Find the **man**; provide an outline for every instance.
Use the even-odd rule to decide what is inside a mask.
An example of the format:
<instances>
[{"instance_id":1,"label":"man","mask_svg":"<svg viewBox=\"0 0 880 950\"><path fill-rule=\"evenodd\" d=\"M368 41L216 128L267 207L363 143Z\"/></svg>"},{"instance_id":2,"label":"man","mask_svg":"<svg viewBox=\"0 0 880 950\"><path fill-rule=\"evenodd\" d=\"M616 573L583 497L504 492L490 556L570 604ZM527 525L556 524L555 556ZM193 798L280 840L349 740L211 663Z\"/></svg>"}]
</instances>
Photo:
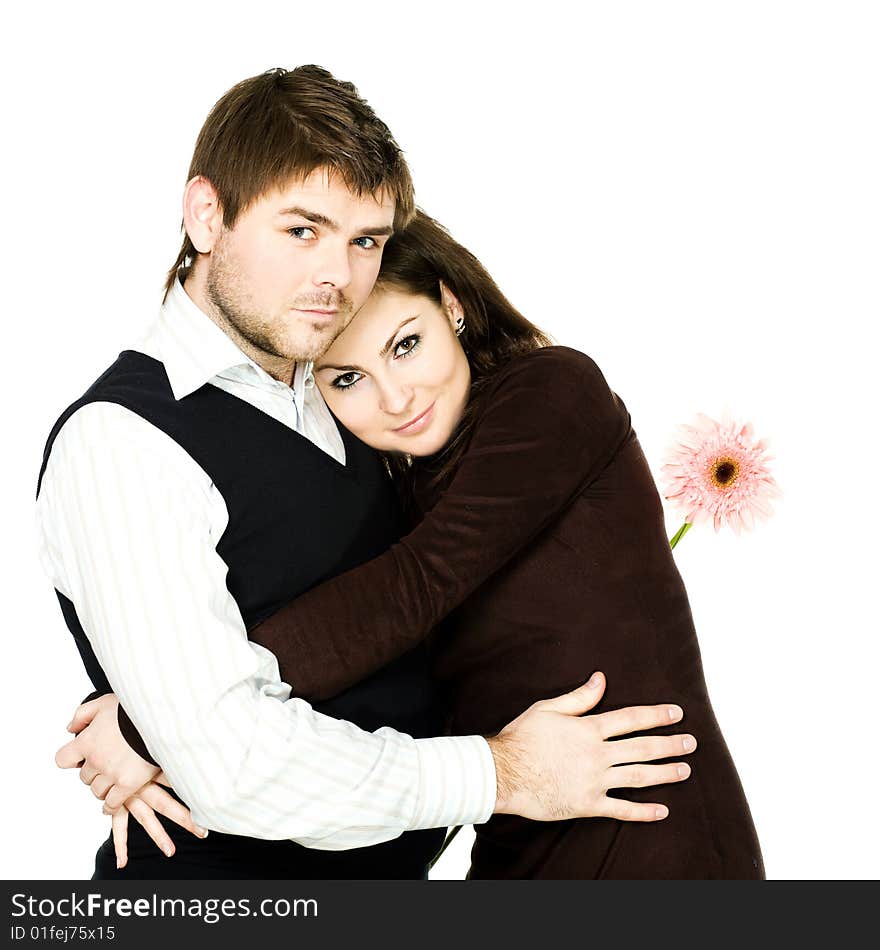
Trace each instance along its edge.
<instances>
[{"instance_id":1,"label":"man","mask_svg":"<svg viewBox=\"0 0 880 950\"><path fill-rule=\"evenodd\" d=\"M128 877L423 877L447 825L480 823L496 810L544 820L603 814L633 820L658 820L666 809L606 797L612 764L682 755L682 737L654 738L651 750L606 739L668 724L682 712L663 705L581 718L602 692L588 687L531 708L495 737L441 737L424 655L418 650L318 709L292 697L272 654L247 640L247 630L307 588L378 553L396 538L397 518L391 487L375 454L337 427L311 380L311 363L344 328L372 290L386 239L413 216L414 202L409 172L389 131L351 86L314 67L269 72L238 84L214 106L197 140L183 201L185 237L157 323L134 349L126 351L58 421L48 441L37 494L44 562L91 679L100 691L113 690L126 712L197 822L218 832L203 842L169 829L178 852L170 868L143 834L133 845ZM115 702L105 699L93 724L60 754L61 765L77 765L96 796L120 803L139 786L125 783L133 753L117 740L112 762L101 762L90 750L106 750L117 729ZM98 852L96 877L118 876L109 840ZM641 785L678 780L656 766L642 768Z\"/></svg>"}]
</instances>

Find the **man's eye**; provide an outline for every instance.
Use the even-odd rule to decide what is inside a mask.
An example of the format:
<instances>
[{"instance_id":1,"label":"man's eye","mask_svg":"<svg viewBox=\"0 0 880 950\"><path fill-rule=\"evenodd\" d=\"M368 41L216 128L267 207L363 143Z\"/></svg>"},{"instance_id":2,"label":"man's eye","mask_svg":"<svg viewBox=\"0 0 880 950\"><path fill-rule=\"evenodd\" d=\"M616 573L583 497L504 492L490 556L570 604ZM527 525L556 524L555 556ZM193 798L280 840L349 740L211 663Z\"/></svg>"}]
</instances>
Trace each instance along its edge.
<instances>
[{"instance_id":1,"label":"man's eye","mask_svg":"<svg viewBox=\"0 0 880 950\"><path fill-rule=\"evenodd\" d=\"M287 229L289 234L294 237L303 240L310 240L315 238L315 233L312 228L305 226L298 226Z\"/></svg>"},{"instance_id":2,"label":"man's eye","mask_svg":"<svg viewBox=\"0 0 880 950\"><path fill-rule=\"evenodd\" d=\"M379 246L377 242L373 237L363 236L353 240L356 245L365 249L371 249Z\"/></svg>"},{"instance_id":3,"label":"man's eye","mask_svg":"<svg viewBox=\"0 0 880 950\"><path fill-rule=\"evenodd\" d=\"M340 390L352 388L362 377L362 374L353 371L342 374L334 379L332 383L332 387Z\"/></svg>"}]
</instances>

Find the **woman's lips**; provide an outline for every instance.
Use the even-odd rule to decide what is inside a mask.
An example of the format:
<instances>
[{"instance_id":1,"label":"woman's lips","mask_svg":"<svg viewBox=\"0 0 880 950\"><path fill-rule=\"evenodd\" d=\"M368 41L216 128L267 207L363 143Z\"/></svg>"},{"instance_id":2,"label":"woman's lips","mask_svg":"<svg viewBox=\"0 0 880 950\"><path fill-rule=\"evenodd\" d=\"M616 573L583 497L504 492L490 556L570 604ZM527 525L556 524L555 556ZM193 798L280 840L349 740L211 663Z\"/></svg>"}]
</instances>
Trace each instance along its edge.
<instances>
[{"instance_id":1,"label":"woman's lips","mask_svg":"<svg viewBox=\"0 0 880 950\"><path fill-rule=\"evenodd\" d=\"M432 416L435 403L432 403L426 410L402 426L392 430L396 433L405 435L414 434L421 431L430 423Z\"/></svg>"}]
</instances>

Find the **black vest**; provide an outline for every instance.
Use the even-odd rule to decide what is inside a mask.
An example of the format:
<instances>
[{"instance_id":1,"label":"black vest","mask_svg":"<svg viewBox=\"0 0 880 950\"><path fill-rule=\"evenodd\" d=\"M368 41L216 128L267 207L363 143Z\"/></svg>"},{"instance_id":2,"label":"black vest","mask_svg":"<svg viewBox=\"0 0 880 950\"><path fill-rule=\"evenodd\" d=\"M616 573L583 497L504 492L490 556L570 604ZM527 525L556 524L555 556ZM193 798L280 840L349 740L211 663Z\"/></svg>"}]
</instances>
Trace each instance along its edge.
<instances>
[{"instance_id":1,"label":"black vest","mask_svg":"<svg viewBox=\"0 0 880 950\"><path fill-rule=\"evenodd\" d=\"M340 425L347 461L344 467L306 438L242 400L210 384L176 401L162 363L136 351L126 351L59 419L48 438L38 483L38 491L53 444L63 424L78 408L93 402L113 402L133 411L174 439L212 479L228 507L229 523L216 549L228 568L227 584L249 630L284 604L324 580L377 556L399 537L401 522L394 490L378 456ZM268 841L213 832L202 842L167 821L163 822L178 850L169 863L168 876L174 876L174 862L204 865L204 876L300 879L419 877L443 840L443 830L411 832L384 844L342 852L311 850L289 841ZM442 733L425 653L419 648L342 694L313 708L372 731L386 724L418 738ZM69 599L56 592L90 678L98 690L111 690ZM137 823L129 820L129 869L136 874L138 857L162 856Z\"/></svg>"}]
</instances>

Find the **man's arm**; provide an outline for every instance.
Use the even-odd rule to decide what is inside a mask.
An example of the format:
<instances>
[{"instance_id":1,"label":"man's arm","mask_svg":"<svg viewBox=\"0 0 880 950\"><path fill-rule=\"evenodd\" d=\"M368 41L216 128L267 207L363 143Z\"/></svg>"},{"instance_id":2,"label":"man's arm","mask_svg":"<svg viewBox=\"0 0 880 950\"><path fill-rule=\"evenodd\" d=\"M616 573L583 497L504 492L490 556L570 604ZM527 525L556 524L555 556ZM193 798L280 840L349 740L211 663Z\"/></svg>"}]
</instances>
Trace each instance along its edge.
<instances>
[{"instance_id":1,"label":"man's arm","mask_svg":"<svg viewBox=\"0 0 880 950\"><path fill-rule=\"evenodd\" d=\"M275 839L290 838L315 848L342 849L377 843L411 829L486 821L496 802L495 766L486 741L478 737L417 740L386 727L372 733L315 712L302 700L290 699L273 654L248 641L241 615L225 584L227 569L215 549L226 523L225 507L204 472L168 436L122 407L100 403L81 408L64 426L53 447L38 504L46 567L57 588L70 598L104 672L155 757L200 824L223 832Z\"/></svg>"},{"instance_id":2,"label":"man's arm","mask_svg":"<svg viewBox=\"0 0 880 950\"><path fill-rule=\"evenodd\" d=\"M604 692L605 677L597 671L586 684L553 699L536 702L488 742L494 760L497 782L495 810L543 821L580 817L607 817L630 821L657 821L669 814L665 805L627 801L607 796L608 789L639 788L677 782L688 778L691 769L684 761L653 766L644 763L691 753L697 746L692 736L644 736L627 739L618 738L680 721L683 712L678 706L630 707L592 716L583 715L593 709ZM123 802L131 808L134 797L145 803L143 783L148 791L158 771L134 752L119 731L116 712L118 700L112 693L79 707L69 728L80 734L56 753L56 763L63 768L80 767L80 776L98 798L105 798L105 813L112 814ZM113 825L118 854L124 854L125 840ZM166 838L159 828L152 837L161 848ZM126 791L120 788L127 774L132 780Z\"/></svg>"}]
</instances>

